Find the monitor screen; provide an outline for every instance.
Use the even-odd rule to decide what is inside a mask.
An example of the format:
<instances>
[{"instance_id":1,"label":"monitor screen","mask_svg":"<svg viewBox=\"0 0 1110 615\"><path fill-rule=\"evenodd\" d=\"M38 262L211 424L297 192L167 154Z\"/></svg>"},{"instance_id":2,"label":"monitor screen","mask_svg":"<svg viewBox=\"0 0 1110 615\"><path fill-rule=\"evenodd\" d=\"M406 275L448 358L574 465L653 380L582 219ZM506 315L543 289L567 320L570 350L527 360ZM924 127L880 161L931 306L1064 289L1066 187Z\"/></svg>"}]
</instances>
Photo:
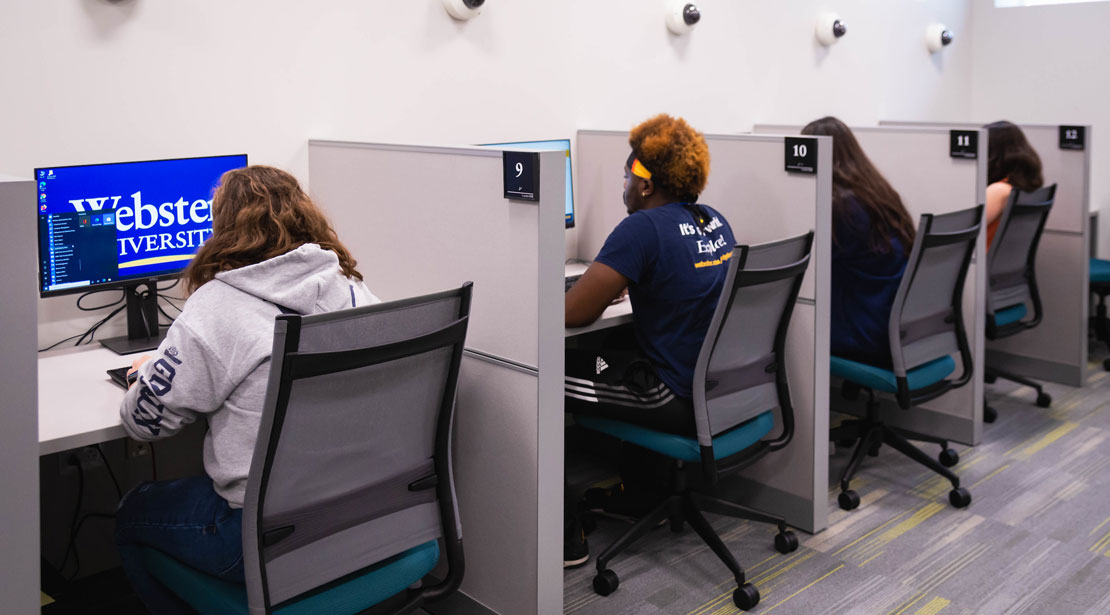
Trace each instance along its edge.
<instances>
[{"instance_id":1,"label":"monitor screen","mask_svg":"<svg viewBox=\"0 0 1110 615\"><path fill-rule=\"evenodd\" d=\"M566 154L565 162L566 166L565 183L566 200L565 209L565 228L574 228L574 215L571 156L569 138L559 140L551 140L486 144L488 146L495 146L505 149L510 149L526 151L554 151L563 150Z\"/></svg>"},{"instance_id":2,"label":"monitor screen","mask_svg":"<svg viewBox=\"0 0 1110 615\"><path fill-rule=\"evenodd\" d=\"M80 292L172 277L184 270L199 247L212 233L211 203L214 190L223 172L248 165L246 155L226 156L44 168L36 168L40 283L40 296Z\"/></svg>"}]
</instances>

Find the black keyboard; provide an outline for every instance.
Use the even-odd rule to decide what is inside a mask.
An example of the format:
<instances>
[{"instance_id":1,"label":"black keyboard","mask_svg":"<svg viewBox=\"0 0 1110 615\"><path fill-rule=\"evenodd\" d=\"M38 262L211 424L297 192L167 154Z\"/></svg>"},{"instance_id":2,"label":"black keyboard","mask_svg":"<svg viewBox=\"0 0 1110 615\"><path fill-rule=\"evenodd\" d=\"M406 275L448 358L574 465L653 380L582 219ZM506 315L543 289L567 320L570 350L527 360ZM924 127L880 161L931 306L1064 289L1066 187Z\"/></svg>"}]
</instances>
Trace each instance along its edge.
<instances>
[{"instance_id":1,"label":"black keyboard","mask_svg":"<svg viewBox=\"0 0 1110 615\"><path fill-rule=\"evenodd\" d=\"M130 383L126 374L132 369L130 365L123 367L106 370L112 381L119 386L126 390L134 379L133 377Z\"/></svg>"},{"instance_id":2,"label":"black keyboard","mask_svg":"<svg viewBox=\"0 0 1110 615\"><path fill-rule=\"evenodd\" d=\"M565 277L565 292L569 292L569 291L576 282L580 279L581 275L571 275Z\"/></svg>"}]
</instances>

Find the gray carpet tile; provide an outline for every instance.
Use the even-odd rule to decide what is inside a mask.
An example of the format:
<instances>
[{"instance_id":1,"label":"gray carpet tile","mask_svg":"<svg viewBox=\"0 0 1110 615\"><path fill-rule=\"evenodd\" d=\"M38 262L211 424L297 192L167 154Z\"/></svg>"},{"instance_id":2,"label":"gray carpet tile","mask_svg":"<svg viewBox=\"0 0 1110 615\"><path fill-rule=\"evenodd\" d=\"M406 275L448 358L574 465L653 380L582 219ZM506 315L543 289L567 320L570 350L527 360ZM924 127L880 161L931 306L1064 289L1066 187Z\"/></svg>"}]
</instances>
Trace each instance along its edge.
<instances>
[{"instance_id":1,"label":"gray carpet tile","mask_svg":"<svg viewBox=\"0 0 1110 615\"><path fill-rule=\"evenodd\" d=\"M836 480L851 451L840 450L830 457L829 528L815 536L799 532L801 547L784 556L773 549L774 527L708 514L708 518L762 593L754 613L895 615L1088 614L1110 614L1110 376L1101 370L1101 356L1095 351L1087 386L1077 389L1049 384L1045 388L1055 399L1051 409L1035 408L1032 390L1001 381L987 386L987 400L1000 411L997 423L985 425L983 442L975 448L955 446L962 459L954 469L974 497L970 508L959 511L948 504L949 483L884 446L878 458L867 458L853 486L863 499L860 508L848 512L838 509ZM727 570L689 528L676 535L665 526L653 531L609 565L620 577L620 589L606 598L592 592L593 564L564 572L564 612L579 615L725 615L738 612L730 598L736 585ZM588 540L596 555L628 525L624 522L604 518ZM936 445L918 443L930 455L940 451Z\"/></svg>"}]
</instances>

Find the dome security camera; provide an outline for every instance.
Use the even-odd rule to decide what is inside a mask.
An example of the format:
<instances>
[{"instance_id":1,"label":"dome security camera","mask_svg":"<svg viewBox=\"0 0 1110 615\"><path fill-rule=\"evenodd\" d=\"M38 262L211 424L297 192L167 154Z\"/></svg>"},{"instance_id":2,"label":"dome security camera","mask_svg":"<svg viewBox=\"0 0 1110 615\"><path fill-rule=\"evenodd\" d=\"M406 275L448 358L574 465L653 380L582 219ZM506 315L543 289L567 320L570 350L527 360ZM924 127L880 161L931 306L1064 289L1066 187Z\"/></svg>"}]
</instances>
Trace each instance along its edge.
<instances>
[{"instance_id":1,"label":"dome security camera","mask_svg":"<svg viewBox=\"0 0 1110 615\"><path fill-rule=\"evenodd\" d=\"M701 20L701 14L700 10L696 5L685 0L680 0L671 3L668 8L667 21L666 19L668 29L673 33L677 35L681 35L689 32Z\"/></svg>"},{"instance_id":2,"label":"dome security camera","mask_svg":"<svg viewBox=\"0 0 1110 615\"><path fill-rule=\"evenodd\" d=\"M830 46L835 43L846 34L847 29L845 24L837 14L829 12L822 14L817 21L816 32L816 36L821 45Z\"/></svg>"},{"instance_id":3,"label":"dome security camera","mask_svg":"<svg viewBox=\"0 0 1110 615\"><path fill-rule=\"evenodd\" d=\"M484 4L486 0L442 0L446 10L453 18L464 22L477 16L481 13L481 8Z\"/></svg>"},{"instance_id":4,"label":"dome security camera","mask_svg":"<svg viewBox=\"0 0 1110 615\"><path fill-rule=\"evenodd\" d=\"M933 24L926 29L925 38L927 49L932 53L936 53L952 43L954 39L954 34L942 24Z\"/></svg>"}]
</instances>

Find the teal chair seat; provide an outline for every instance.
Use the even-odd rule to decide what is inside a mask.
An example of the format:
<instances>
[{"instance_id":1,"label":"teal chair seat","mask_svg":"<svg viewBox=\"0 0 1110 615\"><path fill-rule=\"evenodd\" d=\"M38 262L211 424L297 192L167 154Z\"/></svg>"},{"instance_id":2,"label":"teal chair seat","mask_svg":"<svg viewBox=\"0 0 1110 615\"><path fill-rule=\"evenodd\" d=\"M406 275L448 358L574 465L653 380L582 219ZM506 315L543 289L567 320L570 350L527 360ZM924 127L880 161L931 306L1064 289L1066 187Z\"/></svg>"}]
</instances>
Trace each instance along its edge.
<instances>
[{"instance_id":1,"label":"teal chair seat","mask_svg":"<svg viewBox=\"0 0 1110 615\"><path fill-rule=\"evenodd\" d=\"M696 463L701 461L701 450L697 439L656 431L616 420L576 414L575 421L586 428L613 436L623 441L629 442L675 459ZM713 450L715 459L723 459L750 447L772 430L774 423L773 411L767 411L725 433L713 438Z\"/></svg>"},{"instance_id":2,"label":"teal chair seat","mask_svg":"<svg viewBox=\"0 0 1110 615\"><path fill-rule=\"evenodd\" d=\"M831 374L873 390L894 393L898 392L897 380L894 371L833 356L830 360ZM955 371L956 364L951 356L947 355L907 371L907 385L911 392L938 383Z\"/></svg>"},{"instance_id":3,"label":"teal chair seat","mask_svg":"<svg viewBox=\"0 0 1110 615\"><path fill-rule=\"evenodd\" d=\"M408 550L372 566L362 574L343 583L312 594L275 610L278 615L306 615L324 613L331 615L342 615L358 613L399 593L424 577L434 568L439 558L439 542L433 540ZM198 571L154 549L146 548L142 553L148 571L163 584L203 615L248 615L245 586L225 581Z\"/></svg>"},{"instance_id":4,"label":"teal chair seat","mask_svg":"<svg viewBox=\"0 0 1110 615\"><path fill-rule=\"evenodd\" d=\"M1089 272L1089 276L1090 282L1101 283L1110 283L1110 260L1094 259L1090 259Z\"/></svg>"},{"instance_id":5,"label":"teal chair seat","mask_svg":"<svg viewBox=\"0 0 1110 615\"><path fill-rule=\"evenodd\" d=\"M1027 309L1025 304L1018 304L995 312L994 317L996 327L1001 327L1019 321L1025 317L1027 313Z\"/></svg>"}]
</instances>

